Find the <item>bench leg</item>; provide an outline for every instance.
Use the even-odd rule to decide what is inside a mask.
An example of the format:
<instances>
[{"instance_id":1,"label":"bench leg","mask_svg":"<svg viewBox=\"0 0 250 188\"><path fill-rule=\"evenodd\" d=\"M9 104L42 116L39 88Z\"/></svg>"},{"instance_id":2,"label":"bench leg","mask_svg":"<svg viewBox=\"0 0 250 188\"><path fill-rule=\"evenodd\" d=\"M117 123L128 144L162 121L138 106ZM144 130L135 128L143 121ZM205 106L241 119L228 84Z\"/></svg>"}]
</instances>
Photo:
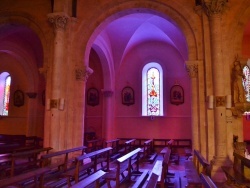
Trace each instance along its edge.
<instances>
[{"instance_id":1,"label":"bench leg","mask_svg":"<svg viewBox=\"0 0 250 188\"><path fill-rule=\"evenodd\" d=\"M95 188L100 188L99 180L100 179L96 180L95 184Z\"/></svg>"},{"instance_id":2,"label":"bench leg","mask_svg":"<svg viewBox=\"0 0 250 188\"><path fill-rule=\"evenodd\" d=\"M108 188L112 188L110 182L110 180L106 180L107 182Z\"/></svg>"}]
</instances>

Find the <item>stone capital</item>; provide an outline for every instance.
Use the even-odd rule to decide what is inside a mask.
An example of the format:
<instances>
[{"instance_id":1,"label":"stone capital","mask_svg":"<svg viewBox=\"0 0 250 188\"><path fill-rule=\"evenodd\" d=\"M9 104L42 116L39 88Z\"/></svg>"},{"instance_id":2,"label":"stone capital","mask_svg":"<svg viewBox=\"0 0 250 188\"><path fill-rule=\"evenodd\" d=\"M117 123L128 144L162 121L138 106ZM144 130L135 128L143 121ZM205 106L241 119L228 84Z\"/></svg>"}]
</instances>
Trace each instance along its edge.
<instances>
[{"instance_id":1,"label":"stone capital","mask_svg":"<svg viewBox=\"0 0 250 188\"><path fill-rule=\"evenodd\" d=\"M52 13L48 14L48 18L49 22L53 24L55 30L65 30L66 28L66 27L69 17L68 15L62 12L63 13Z\"/></svg>"},{"instance_id":2,"label":"stone capital","mask_svg":"<svg viewBox=\"0 0 250 188\"><path fill-rule=\"evenodd\" d=\"M41 67L43 68L39 68L39 73L43 75L46 80L47 78L48 69L50 68L46 67Z\"/></svg>"},{"instance_id":3,"label":"stone capital","mask_svg":"<svg viewBox=\"0 0 250 188\"><path fill-rule=\"evenodd\" d=\"M86 82L88 78L93 72L94 71L90 68L86 66L85 66L81 68L76 68L75 71L75 77L77 81L84 81Z\"/></svg>"},{"instance_id":4,"label":"stone capital","mask_svg":"<svg viewBox=\"0 0 250 188\"><path fill-rule=\"evenodd\" d=\"M191 63L193 64L188 64L186 65L186 69L191 79L192 78L197 78L198 74L198 64L196 63Z\"/></svg>"},{"instance_id":5,"label":"stone capital","mask_svg":"<svg viewBox=\"0 0 250 188\"><path fill-rule=\"evenodd\" d=\"M203 0L202 3L202 5L203 9L208 16L216 15L221 14L224 12L227 6L226 7L227 1L228 0Z\"/></svg>"}]
</instances>

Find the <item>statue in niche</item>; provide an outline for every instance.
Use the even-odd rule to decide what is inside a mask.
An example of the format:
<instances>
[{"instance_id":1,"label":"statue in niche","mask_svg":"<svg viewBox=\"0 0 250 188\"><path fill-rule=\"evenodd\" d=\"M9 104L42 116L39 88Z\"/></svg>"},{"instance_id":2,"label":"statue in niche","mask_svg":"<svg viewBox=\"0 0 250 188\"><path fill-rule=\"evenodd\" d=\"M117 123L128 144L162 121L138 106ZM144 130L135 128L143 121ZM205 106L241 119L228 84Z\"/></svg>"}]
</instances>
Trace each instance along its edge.
<instances>
[{"instance_id":1,"label":"statue in niche","mask_svg":"<svg viewBox=\"0 0 250 188\"><path fill-rule=\"evenodd\" d=\"M246 102L246 98L245 95L246 93L243 86L243 80L245 79L245 75L243 74L243 70L241 66L240 61L236 59L234 63L234 66L232 71L232 75L233 91L233 96L234 104L237 103L242 103Z\"/></svg>"}]
</instances>

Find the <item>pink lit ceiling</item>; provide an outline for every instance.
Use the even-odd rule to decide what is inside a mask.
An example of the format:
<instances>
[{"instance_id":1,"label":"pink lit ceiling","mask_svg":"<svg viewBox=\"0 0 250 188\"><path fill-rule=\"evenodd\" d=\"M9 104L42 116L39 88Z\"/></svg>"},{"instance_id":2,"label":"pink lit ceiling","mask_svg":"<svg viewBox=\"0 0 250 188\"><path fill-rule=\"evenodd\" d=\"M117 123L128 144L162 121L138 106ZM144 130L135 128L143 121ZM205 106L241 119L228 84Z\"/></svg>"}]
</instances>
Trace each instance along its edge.
<instances>
[{"instance_id":1,"label":"pink lit ceiling","mask_svg":"<svg viewBox=\"0 0 250 188\"><path fill-rule=\"evenodd\" d=\"M148 62L153 61L163 64L168 72L168 76L177 77L181 77L185 74L187 74L185 68L185 62L188 56L188 51L185 37L179 27L170 19L151 14L143 13L136 13L121 17L108 24L106 27L95 40L94 45L98 46L102 51L104 53L108 63L112 65L117 70L125 61L129 54L135 53L137 57L140 57L142 65Z\"/></svg>"},{"instance_id":2,"label":"pink lit ceiling","mask_svg":"<svg viewBox=\"0 0 250 188\"><path fill-rule=\"evenodd\" d=\"M43 52L42 48L41 43L37 35L32 30L25 26L12 24L6 24L1 26L0 27L0 53L6 53L14 56L18 59L22 62L23 62L35 63L37 67L42 67L43 65ZM20 59L24 59L22 61Z\"/></svg>"}]
</instances>

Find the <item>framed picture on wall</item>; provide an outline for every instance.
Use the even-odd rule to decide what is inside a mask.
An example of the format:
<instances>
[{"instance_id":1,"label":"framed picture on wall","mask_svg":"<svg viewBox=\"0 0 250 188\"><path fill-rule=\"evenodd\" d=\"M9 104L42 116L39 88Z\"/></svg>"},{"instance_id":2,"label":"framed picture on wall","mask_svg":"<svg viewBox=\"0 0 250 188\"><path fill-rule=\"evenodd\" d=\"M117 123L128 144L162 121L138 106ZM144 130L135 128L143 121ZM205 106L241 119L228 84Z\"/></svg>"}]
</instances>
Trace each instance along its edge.
<instances>
[{"instance_id":1,"label":"framed picture on wall","mask_svg":"<svg viewBox=\"0 0 250 188\"><path fill-rule=\"evenodd\" d=\"M131 87L127 86L128 87L124 87L122 91L122 104L129 106L129 105L133 105L135 101L134 100L134 91Z\"/></svg>"},{"instance_id":2,"label":"framed picture on wall","mask_svg":"<svg viewBox=\"0 0 250 188\"><path fill-rule=\"evenodd\" d=\"M14 106L15 106L19 107L24 105L24 93L20 90L16 90L14 93Z\"/></svg>"},{"instance_id":3,"label":"framed picture on wall","mask_svg":"<svg viewBox=\"0 0 250 188\"><path fill-rule=\"evenodd\" d=\"M184 92L183 88L179 85L175 85L171 87L170 94L170 100L171 104L179 105L184 103Z\"/></svg>"},{"instance_id":4,"label":"framed picture on wall","mask_svg":"<svg viewBox=\"0 0 250 188\"><path fill-rule=\"evenodd\" d=\"M87 104L91 106L94 106L99 105L99 93L97 89L95 88L89 88L87 92Z\"/></svg>"}]
</instances>

